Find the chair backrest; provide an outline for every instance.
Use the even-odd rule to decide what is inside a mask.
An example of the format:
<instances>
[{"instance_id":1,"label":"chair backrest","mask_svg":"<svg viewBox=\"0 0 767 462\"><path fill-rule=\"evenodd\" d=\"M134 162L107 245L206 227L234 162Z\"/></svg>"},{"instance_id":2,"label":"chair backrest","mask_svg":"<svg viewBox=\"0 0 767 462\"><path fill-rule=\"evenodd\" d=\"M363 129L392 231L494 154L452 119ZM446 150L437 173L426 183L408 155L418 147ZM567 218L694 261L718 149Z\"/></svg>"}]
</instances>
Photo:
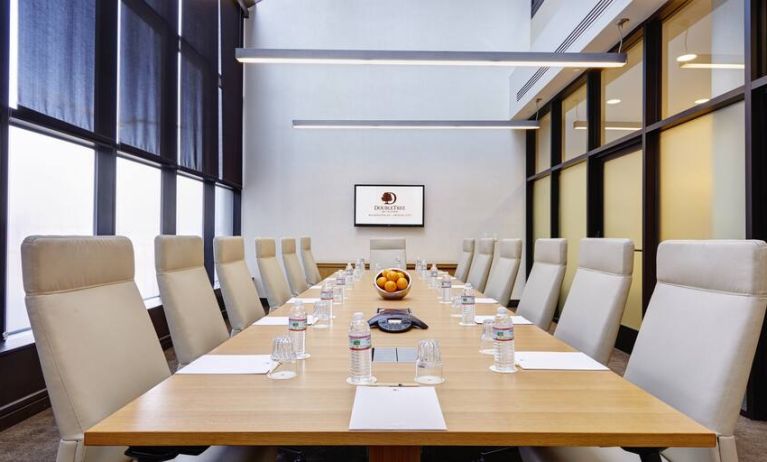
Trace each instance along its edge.
<instances>
[{"instance_id":1,"label":"chair backrest","mask_svg":"<svg viewBox=\"0 0 767 462\"><path fill-rule=\"evenodd\" d=\"M305 291L309 288L306 277L296 253L296 242L295 238L281 238L281 250L284 268L292 295L297 295Z\"/></svg>"},{"instance_id":2,"label":"chair backrest","mask_svg":"<svg viewBox=\"0 0 767 462\"><path fill-rule=\"evenodd\" d=\"M232 334L238 333L265 315L258 292L244 258L244 239L239 236L214 237L214 258L222 294L225 304L229 321L232 329Z\"/></svg>"},{"instance_id":3,"label":"chair backrest","mask_svg":"<svg viewBox=\"0 0 767 462\"><path fill-rule=\"evenodd\" d=\"M548 331L556 309L566 268L567 244L566 239L558 238L554 239L539 239L535 241L534 254L534 262L519 303L516 313L528 319L542 329Z\"/></svg>"},{"instance_id":4,"label":"chair backrest","mask_svg":"<svg viewBox=\"0 0 767 462\"><path fill-rule=\"evenodd\" d=\"M30 236L21 245L23 282L26 295L26 305L48 393L61 437L58 460L83 460L84 453L101 455L93 460L107 460L105 452L113 456L121 454L125 448L97 449L83 446L83 432L171 375L155 331L134 280L134 259L132 244L127 238L118 236L76 237Z\"/></svg>"},{"instance_id":5,"label":"chair backrest","mask_svg":"<svg viewBox=\"0 0 767 462\"><path fill-rule=\"evenodd\" d=\"M383 268L390 267L399 267L404 269L407 261L406 254L406 238L383 238L379 239L370 239L370 265L372 269L377 264Z\"/></svg>"},{"instance_id":6,"label":"chair backrest","mask_svg":"<svg viewBox=\"0 0 767 462\"><path fill-rule=\"evenodd\" d=\"M477 240L477 244L475 247L475 251L467 278L467 282L471 283L475 290L483 292L486 284L493 258L496 240L492 238L483 238Z\"/></svg>"},{"instance_id":7,"label":"chair backrest","mask_svg":"<svg viewBox=\"0 0 767 462\"><path fill-rule=\"evenodd\" d=\"M276 258L276 245L274 239L264 238L258 238L255 240L256 252L256 257L262 284L267 293L268 304L272 309L280 306L290 299L291 293L283 272Z\"/></svg>"},{"instance_id":8,"label":"chair backrest","mask_svg":"<svg viewBox=\"0 0 767 462\"><path fill-rule=\"evenodd\" d=\"M474 252L475 242L473 238L467 238L462 240L462 248L458 260L454 276L461 281L466 281L468 276Z\"/></svg>"},{"instance_id":9,"label":"chair backrest","mask_svg":"<svg viewBox=\"0 0 767 462\"><path fill-rule=\"evenodd\" d=\"M632 279L634 243L629 239L611 238L587 238L581 240L578 267L554 335L603 364L607 364L616 339Z\"/></svg>"},{"instance_id":10,"label":"chair backrest","mask_svg":"<svg viewBox=\"0 0 767 462\"><path fill-rule=\"evenodd\" d=\"M307 282L313 285L319 283L322 279L315 259L311 247L311 237L301 237L300 239L301 253L301 257Z\"/></svg>"},{"instance_id":11,"label":"chair backrest","mask_svg":"<svg viewBox=\"0 0 767 462\"><path fill-rule=\"evenodd\" d=\"M654 290L625 373L626 378L720 435L720 454L716 450L668 449L669 460L712 461L737 460L732 437L744 394L767 305L767 245L763 241L735 240L667 241L660 244L657 255L657 282Z\"/></svg>"},{"instance_id":12,"label":"chair backrest","mask_svg":"<svg viewBox=\"0 0 767 462\"><path fill-rule=\"evenodd\" d=\"M522 254L522 241L519 239L501 239L496 244L496 255L493 260L484 292L486 296L496 299L503 306L508 306L515 281L517 276Z\"/></svg>"},{"instance_id":13,"label":"chair backrest","mask_svg":"<svg viewBox=\"0 0 767 462\"><path fill-rule=\"evenodd\" d=\"M155 264L159 289L164 311L179 364L182 367L215 348L228 338L228 332L207 273L204 267L203 242L199 236L158 235L155 239Z\"/></svg>"}]
</instances>

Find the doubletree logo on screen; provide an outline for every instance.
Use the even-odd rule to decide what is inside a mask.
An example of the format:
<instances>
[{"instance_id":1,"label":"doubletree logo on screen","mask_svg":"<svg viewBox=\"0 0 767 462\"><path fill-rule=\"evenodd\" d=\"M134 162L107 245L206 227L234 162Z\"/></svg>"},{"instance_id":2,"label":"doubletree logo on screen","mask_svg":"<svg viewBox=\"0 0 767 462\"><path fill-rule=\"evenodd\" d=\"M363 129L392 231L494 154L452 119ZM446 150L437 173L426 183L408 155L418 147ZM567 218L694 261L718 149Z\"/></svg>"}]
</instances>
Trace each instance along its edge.
<instances>
[{"instance_id":1,"label":"doubletree logo on screen","mask_svg":"<svg viewBox=\"0 0 767 462\"><path fill-rule=\"evenodd\" d=\"M405 210L406 206L398 206L394 205L397 201L397 195L393 192L384 192L379 200L385 205L375 205L373 210L380 211L401 211Z\"/></svg>"}]
</instances>

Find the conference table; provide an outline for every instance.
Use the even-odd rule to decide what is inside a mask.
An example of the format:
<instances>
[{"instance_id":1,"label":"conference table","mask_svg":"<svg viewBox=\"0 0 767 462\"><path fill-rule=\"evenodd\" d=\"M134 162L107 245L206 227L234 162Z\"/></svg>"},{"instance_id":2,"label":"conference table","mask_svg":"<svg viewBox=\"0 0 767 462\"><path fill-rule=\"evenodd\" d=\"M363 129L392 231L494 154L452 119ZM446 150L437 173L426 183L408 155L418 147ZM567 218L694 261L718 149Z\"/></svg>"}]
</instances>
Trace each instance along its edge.
<instances>
[{"instance_id":1,"label":"conference table","mask_svg":"<svg viewBox=\"0 0 767 462\"><path fill-rule=\"evenodd\" d=\"M656 460L658 447L715 447L716 434L611 371L584 371L520 370L512 374L498 374L489 370L494 357L479 353L482 326L459 326L459 318L451 317L451 305L440 303L437 292L413 274L412 290L404 300L385 301L376 294L369 271L360 280L348 290L343 304L334 306L335 318L328 329L307 329L307 350L312 356L298 363L299 375L291 380L273 380L264 375L173 375L85 432L85 445L130 446L197 446L220 445L276 446L368 446L370 461L417 461L422 446L611 446L629 448L653 448L643 460ZM347 331L353 313L359 311L371 318L379 307L409 308L430 327L396 334L372 330L373 347L415 347L420 339L433 338L440 342L446 381L435 387L447 427L446 431L349 431L349 424L356 388L346 383L350 365ZM286 334L288 327L253 325L214 349L210 354L270 354L272 338ZM517 351L573 351L571 347L534 325L518 325L515 329ZM414 382L414 363L373 363L373 373L382 383ZM477 304L477 314L495 314L498 304ZM287 303L269 315L287 316L290 307ZM301 297L319 298L320 289L310 288Z\"/></svg>"}]
</instances>

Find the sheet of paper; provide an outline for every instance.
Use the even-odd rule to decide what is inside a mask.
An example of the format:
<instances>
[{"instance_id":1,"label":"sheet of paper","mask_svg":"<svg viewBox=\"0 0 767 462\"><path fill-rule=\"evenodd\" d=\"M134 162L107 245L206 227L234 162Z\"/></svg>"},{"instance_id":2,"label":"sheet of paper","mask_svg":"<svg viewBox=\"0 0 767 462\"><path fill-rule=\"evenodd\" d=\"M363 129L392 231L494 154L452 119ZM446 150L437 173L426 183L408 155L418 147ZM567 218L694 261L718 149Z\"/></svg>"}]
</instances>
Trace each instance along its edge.
<instances>
[{"instance_id":1,"label":"sheet of paper","mask_svg":"<svg viewBox=\"0 0 767 462\"><path fill-rule=\"evenodd\" d=\"M396 347L397 359L397 363L415 363L417 359L417 352L416 348L412 347Z\"/></svg>"},{"instance_id":2,"label":"sheet of paper","mask_svg":"<svg viewBox=\"0 0 767 462\"><path fill-rule=\"evenodd\" d=\"M435 387L370 387L358 386L356 392L349 426L349 430L447 430Z\"/></svg>"},{"instance_id":3,"label":"sheet of paper","mask_svg":"<svg viewBox=\"0 0 767 462\"><path fill-rule=\"evenodd\" d=\"M513 324L518 325L529 325L534 324L522 316L513 315L511 317ZM486 319L493 320L495 317L495 315L475 315L475 322L478 324L483 324Z\"/></svg>"},{"instance_id":4,"label":"sheet of paper","mask_svg":"<svg viewBox=\"0 0 767 462\"><path fill-rule=\"evenodd\" d=\"M305 304L313 304L321 300L319 299L321 298L311 298L293 297L295 298L291 298L285 303L288 304L293 304L296 300L300 300L301 301Z\"/></svg>"},{"instance_id":5,"label":"sheet of paper","mask_svg":"<svg viewBox=\"0 0 767 462\"><path fill-rule=\"evenodd\" d=\"M265 374L269 372L274 364L269 355L203 355L175 373L180 374Z\"/></svg>"},{"instance_id":6,"label":"sheet of paper","mask_svg":"<svg viewBox=\"0 0 767 462\"><path fill-rule=\"evenodd\" d=\"M269 315L271 316L266 316L255 322L254 325L269 326L288 326L289 316L273 316ZM307 325L313 325L317 319L312 315L308 315L307 320Z\"/></svg>"},{"instance_id":7,"label":"sheet of paper","mask_svg":"<svg viewBox=\"0 0 767 462\"><path fill-rule=\"evenodd\" d=\"M311 285L311 289L321 289L322 287L322 285L321 284L317 284L312 286Z\"/></svg>"},{"instance_id":8,"label":"sheet of paper","mask_svg":"<svg viewBox=\"0 0 767 462\"><path fill-rule=\"evenodd\" d=\"M373 362L386 363L397 363L397 353L395 347L374 347L372 352Z\"/></svg>"},{"instance_id":9,"label":"sheet of paper","mask_svg":"<svg viewBox=\"0 0 767 462\"><path fill-rule=\"evenodd\" d=\"M461 289L465 288L465 284L452 284L451 287L453 289Z\"/></svg>"},{"instance_id":10,"label":"sheet of paper","mask_svg":"<svg viewBox=\"0 0 767 462\"><path fill-rule=\"evenodd\" d=\"M475 304L498 304L498 301L492 298L486 297L476 297L475 300Z\"/></svg>"},{"instance_id":11,"label":"sheet of paper","mask_svg":"<svg viewBox=\"0 0 767 462\"><path fill-rule=\"evenodd\" d=\"M605 371L610 369L585 354L580 352L537 352L517 351L515 355L516 362L521 368L531 370L570 370L593 371Z\"/></svg>"}]
</instances>

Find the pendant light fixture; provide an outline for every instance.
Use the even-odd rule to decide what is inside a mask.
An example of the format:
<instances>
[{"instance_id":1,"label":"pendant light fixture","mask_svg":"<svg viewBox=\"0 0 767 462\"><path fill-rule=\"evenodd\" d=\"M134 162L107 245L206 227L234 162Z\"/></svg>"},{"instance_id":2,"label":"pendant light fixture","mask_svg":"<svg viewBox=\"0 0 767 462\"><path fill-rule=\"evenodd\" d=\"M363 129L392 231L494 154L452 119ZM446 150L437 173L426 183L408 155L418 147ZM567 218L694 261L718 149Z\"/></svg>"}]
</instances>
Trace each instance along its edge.
<instances>
[{"instance_id":1,"label":"pendant light fixture","mask_svg":"<svg viewBox=\"0 0 767 462\"><path fill-rule=\"evenodd\" d=\"M538 122L534 120L292 120L292 126L296 129L357 129L380 130L487 130L533 130L539 128Z\"/></svg>"}]
</instances>

